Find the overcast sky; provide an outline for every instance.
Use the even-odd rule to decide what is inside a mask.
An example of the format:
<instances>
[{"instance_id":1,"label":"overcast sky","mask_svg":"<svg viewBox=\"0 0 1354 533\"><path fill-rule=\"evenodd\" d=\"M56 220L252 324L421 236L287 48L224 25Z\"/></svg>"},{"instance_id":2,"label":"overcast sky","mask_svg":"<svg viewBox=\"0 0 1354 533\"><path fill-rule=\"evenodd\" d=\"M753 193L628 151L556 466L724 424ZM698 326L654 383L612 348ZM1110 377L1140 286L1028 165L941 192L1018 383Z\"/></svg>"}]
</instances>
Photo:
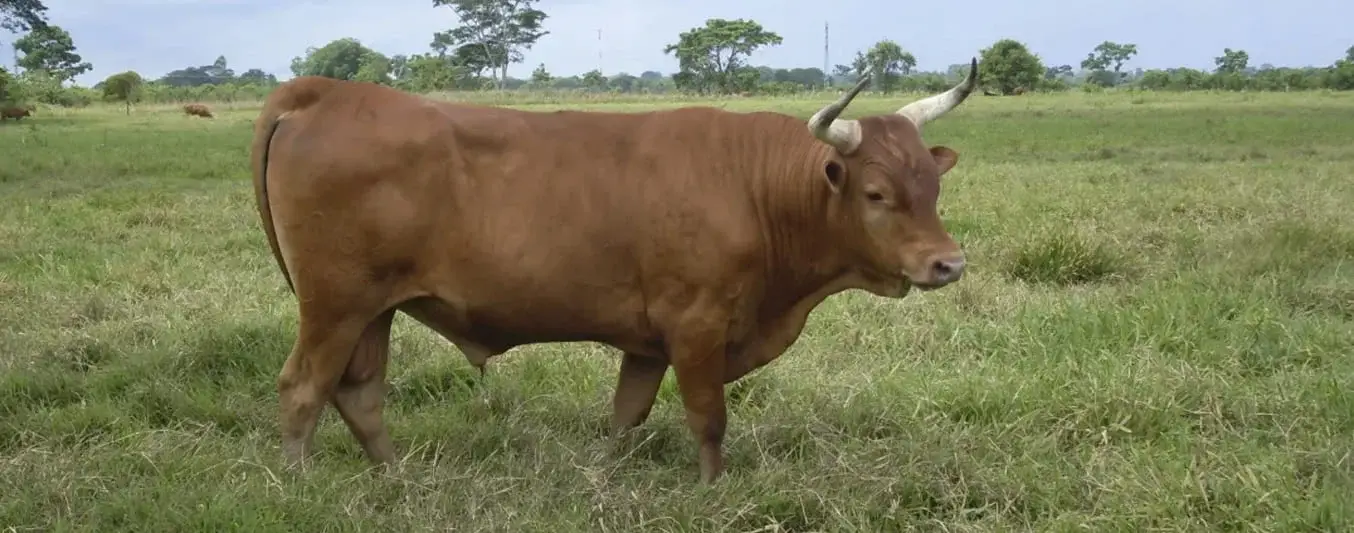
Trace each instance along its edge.
<instances>
[{"instance_id":1,"label":"overcast sky","mask_svg":"<svg viewBox=\"0 0 1354 533\"><path fill-rule=\"evenodd\" d=\"M784 67L823 65L823 22L831 24L830 64L847 63L856 51L882 38L893 39L917 57L920 69L931 70L966 61L998 38L1012 37L1025 43L1048 64L1077 64L1102 40L1137 43L1139 52L1127 67L1159 68L1181 66L1210 69L1224 46L1248 51L1252 65L1301 66L1330 64L1354 43L1349 21L1354 20L1354 0L963 0L920 2L884 0L541 0L536 6L547 13L546 29L551 32L526 53L526 61L509 67L510 76L526 77L539 62L555 75L577 74L598 67L608 74L654 70L670 73L677 69L676 59L661 52L680 33L713 17L754 19L786 39L782 45L756 52L753 63ZM259 67L284 79L290 77L289 63L309 46L319 46L339 37L353 37L387 55L426 52L433 33L458 24L450 7L435 8L429 0L46 0L50 21L70 31L79 51L95 68L76 80L86 86L122 70L134 70L151 79L182 67L209 64L222 54L237 73ZM10 48L13 36L0 36L4 48ZM821 6L835 3L837 10L829 12Z\"/></svg>"}]
</instances>

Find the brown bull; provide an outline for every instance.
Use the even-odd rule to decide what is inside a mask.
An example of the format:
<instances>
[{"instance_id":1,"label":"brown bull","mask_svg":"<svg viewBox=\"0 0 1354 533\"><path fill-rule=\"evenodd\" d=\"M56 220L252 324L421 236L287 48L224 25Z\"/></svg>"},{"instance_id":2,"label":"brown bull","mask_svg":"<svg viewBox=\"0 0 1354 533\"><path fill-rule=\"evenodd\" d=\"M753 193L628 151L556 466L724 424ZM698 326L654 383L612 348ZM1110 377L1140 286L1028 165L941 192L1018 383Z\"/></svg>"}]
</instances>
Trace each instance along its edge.
<instances>
[{"instance_id":1,"label":"brown bull","mask_svg":"<svg viewBox=\"0 0 1354 533\"><path fill-rule=\"evenodd\" d=\"M214 118L213 114L205 104L195 103L187 104L183 107L183 111L190 116L198 116L204 118Z\"/></svg>"},{"instance_id":2,"label":"brown bull","mask_svg":"<svg viewBox=\"0 0 1354 533\"><path fill-rule=\"evenodd\" d=\"M257 204L269 245L299 303L299 334L278 378L282 446L289 464L307 457L321 408L332 402L371 461L391 463L396 454L382 416L391 321L398 310L445 336L481 371L488 359L520 345L591 340L623 350L611 424L618 435L646 420L665 370L673 367L689 426L699 444L700 478L708 483L721 475L726 416L724 385L775 359L795 342L815 306L834 293L853 288L900 299L913 287L932 290L960 279L966 259L936 213L941 176L954 167L959 155L948 147L924 145L920 128L958 105L972 92L978 71L974 60L969 77L957 87L887 114L852 120L836 119L869 78L807 121L773 112L738 113L709 108L687 108L639 113L534 112L434 101L378 85L302 76L275 89L256 121L252 157Z\"/></svg>"},{"instance_id":3,"label":"brown bull","mask_svg":"<svg viewBox=\"0 0 1354 533\"><path fill-rule=\"evenodd\" d=\"M25 107L11 106L7 106L3 107L0 107L0 121L8 119L13 119L17 121L21 120L22 118L31 116L31 110Z\"/></svg>"}]
</instances>

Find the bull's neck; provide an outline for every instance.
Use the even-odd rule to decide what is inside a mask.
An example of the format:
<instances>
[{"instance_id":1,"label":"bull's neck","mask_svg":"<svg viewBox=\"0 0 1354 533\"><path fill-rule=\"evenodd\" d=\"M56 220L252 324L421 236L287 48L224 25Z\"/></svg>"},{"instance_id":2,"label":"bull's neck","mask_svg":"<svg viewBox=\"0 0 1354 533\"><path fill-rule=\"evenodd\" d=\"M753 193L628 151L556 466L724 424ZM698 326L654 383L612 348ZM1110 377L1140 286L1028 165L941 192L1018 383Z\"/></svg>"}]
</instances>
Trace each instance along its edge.
<instances>
[{"instance_id":1,"label":"bull's neck","mask_svg":"<svg viewBox=\"0 0 1354 533\"><path fill-rule=\"evenodd\" d=\"M807 132L793 128L775 143L760 143L768 148L760 155L762 172L756 172L760 215L767 246L768 298L788 307L805 298L828 296L849 272L836 228L841 224L834 219L840 215L832 209L832 192L826 184L822 166L831 148L818 142Z\"/></svg>"}]
</instances>

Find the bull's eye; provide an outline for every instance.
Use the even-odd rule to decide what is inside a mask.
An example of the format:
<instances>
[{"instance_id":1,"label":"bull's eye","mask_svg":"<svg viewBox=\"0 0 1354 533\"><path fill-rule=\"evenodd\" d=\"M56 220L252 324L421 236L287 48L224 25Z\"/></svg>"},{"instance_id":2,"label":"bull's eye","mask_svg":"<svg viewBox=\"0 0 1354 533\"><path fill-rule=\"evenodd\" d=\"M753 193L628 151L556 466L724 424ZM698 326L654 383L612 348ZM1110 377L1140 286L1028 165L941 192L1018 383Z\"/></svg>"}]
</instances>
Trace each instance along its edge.
<instances>
[{"instance_id":1,"label":"bull's eye","mask_svg":"<svg viewBox=\"0 0 1354 533\"><path fill-rule=\"evenodd\" d=\"M871 191L866 194L867 199L872 202L883 202L885 198L883 194L877 191Z\"/></svg>"}]
</instances>

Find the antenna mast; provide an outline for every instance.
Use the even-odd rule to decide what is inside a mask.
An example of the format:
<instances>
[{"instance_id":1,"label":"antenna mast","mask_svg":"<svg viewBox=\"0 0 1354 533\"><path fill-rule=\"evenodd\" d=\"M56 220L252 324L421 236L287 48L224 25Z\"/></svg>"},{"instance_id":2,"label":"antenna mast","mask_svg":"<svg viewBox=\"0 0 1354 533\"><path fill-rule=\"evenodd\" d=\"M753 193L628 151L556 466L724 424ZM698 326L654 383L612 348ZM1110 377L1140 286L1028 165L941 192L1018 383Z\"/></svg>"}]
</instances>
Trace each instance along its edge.
<instances>
[{"instance_id":1,"label":"antenna mast","mask_svg":"<svg viewBox=\"0 0 1354 533\"><path fill-rule=\"evenodd\" d=\"M832 77L829 68L829 25L825 20L824 27L823 60L823 71L825 88L831 86Z\"/></svg>"}]
</instances>

